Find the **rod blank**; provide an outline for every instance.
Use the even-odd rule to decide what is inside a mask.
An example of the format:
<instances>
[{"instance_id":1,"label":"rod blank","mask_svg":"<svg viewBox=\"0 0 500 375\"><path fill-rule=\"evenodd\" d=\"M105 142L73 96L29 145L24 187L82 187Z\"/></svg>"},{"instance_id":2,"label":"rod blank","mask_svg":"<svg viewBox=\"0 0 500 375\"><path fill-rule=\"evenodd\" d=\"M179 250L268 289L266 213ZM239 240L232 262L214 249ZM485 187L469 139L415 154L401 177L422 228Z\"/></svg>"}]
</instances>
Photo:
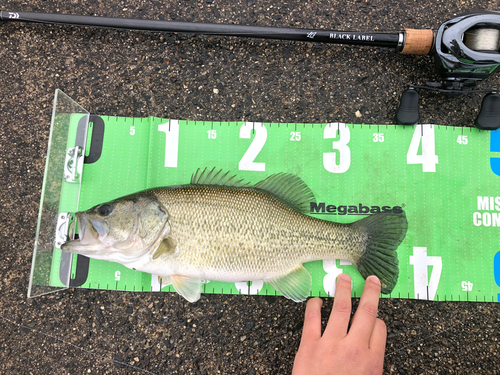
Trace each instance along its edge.
<instances>
[{"instance_id":1,"label":"rod blank","mask_svg":"<svg viewBox=\"0 0 500 375\"><path fill-rule=\"evenodd\" d=\"M345 31L289 28L218 24L189 22L150 20L73 15L51 14L45 13L0 11L0 21L9 22L30 22L65 25L88 27L96 27L160 32L175 32L227 36L288 40L340 44L374 46L379 47L387 47L401 50L404 38L403 33L355 32Z\"/></svg>"}]
</instances>

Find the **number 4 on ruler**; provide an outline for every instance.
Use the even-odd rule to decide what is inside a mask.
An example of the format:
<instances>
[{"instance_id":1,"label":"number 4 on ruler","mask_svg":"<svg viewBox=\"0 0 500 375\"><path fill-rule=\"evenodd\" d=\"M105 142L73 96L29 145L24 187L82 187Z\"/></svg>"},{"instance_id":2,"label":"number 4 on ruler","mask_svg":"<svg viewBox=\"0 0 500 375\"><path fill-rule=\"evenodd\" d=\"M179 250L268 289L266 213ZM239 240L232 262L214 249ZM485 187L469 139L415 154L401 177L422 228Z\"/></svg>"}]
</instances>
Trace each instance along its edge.
<instances>
[{"instance_id":1,"label":"number 4 on ruler","mask_svg":"<svg viewBox=\"0 0 500 375\"><path fill-rule=\"evenodd\" d=\"M413 255L409 258L410 263L414 268L414 290L416 299L423 299L434 300L440 279L442 268L442 258L437 256L427 256L427 247L413 247ZM428 277L428 266L432 266L431 277Z\"/></svg>"},{"instance_id":2,"label":"number 4 on ruler","mask_svg":"<svg viewBox=\"0 0 500 375\"><path fill-rule=\"evenodd\" d=\"M423 172L436 172L436 164L438 164L438 157L435 153L435 127L430 125L422 125L416 126L407 155L407 164L422 164ZM418 154L420 143L421 145L421 155Z\"/></svg>"}]
</instances>

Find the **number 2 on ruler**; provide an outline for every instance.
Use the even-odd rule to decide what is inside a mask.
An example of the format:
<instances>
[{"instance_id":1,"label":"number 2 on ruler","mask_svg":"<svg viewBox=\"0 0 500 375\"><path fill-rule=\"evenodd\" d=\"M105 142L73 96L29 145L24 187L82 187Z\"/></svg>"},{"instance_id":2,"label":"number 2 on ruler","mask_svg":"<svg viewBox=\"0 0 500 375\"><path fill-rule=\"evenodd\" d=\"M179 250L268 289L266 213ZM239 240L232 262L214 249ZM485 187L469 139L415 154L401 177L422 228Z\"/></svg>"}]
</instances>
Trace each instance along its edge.
<instances>
[{"instance_id":1,"label":"number 2 on ruler","mask_svg":"<svg viewBox=\"0 0 500 375\"><path fill-rule=\"evenodd\" d=\"M261 162L256 162L254 161L264 146L266 142L267 138L267 130L265 126L260 123L256 123L246 122L241 126L240 131L240 138L251 138L252 130L254 130L254 137L250 145L245 153L239 163L239 170L256 171L265 171L265 163Z\"/></svg>"},{"instance_id":2,"label":"number 2 on ruler","mask_svg":"<svg viewBox=\"0 0 500 375\"><path fill-rule=\"evenodd\" d=\"M407 155L407 164L422 164L422 168L423 172L436 172L436 164L438 164L438 157L435 153L435 134L434 127L429 125L416 126ZM422 145L421 149L421 153L419 156L418 152L420 144Z\"/></svg>"}]
</instances>

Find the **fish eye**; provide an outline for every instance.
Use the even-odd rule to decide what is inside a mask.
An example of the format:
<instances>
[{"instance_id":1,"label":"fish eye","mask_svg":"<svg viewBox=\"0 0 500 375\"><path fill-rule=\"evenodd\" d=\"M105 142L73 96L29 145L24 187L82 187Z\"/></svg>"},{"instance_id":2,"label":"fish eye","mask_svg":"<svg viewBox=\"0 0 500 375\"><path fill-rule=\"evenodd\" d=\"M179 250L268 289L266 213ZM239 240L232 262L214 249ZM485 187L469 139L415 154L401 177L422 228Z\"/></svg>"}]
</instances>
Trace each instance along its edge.
<instances>
[{"instance_id":1,"label":"fish eye","mask_svg":"<svg viewBox=\"0 0 500 375\"><path fill-rule=\"evenodd\" d=\"M105 204L98 207L97 211L99 215L105 217L109 215L111 213L112 209L111 205L107 204Z\"/></svg>"}]
</instances>

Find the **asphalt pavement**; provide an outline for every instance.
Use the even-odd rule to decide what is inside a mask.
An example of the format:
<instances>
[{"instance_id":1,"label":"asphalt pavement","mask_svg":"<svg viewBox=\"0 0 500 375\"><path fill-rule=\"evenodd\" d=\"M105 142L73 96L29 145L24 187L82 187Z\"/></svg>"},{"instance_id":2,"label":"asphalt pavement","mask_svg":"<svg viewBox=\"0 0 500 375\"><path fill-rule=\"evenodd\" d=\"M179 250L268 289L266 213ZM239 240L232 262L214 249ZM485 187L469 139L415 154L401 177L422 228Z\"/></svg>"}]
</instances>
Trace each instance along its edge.
<instances>
[{"instance_id":1,"label":"asphalt pavement","mask_svg":"<svg viewBox=\"0 0 500 375\"><path fill-rule=\"evenodd\" d=\"M38 24L14 23L0 25L0 192L0 373L14 374L289 374L299 345L305 306L280 297L205 295L193 305L173 293L140 293L71 289L32 299L26 299L47 147L54 92L59 88L90 112L101 115L136 117L154 116L189 120L285 122L307 123L340 121L348 123L393 124L402 91L409 85L439 79L430 56L400 55L389 49L339 46L287 41L114 30ZM436 28L446 20L467 11L479 9L500 10L500 2L483 0L437 1L417 0L277 1L263 0L222 1L113 0L21 1L2 0L0 10L42 12L254 25L364 31L399 31L405 28ZM378 313L389 329L384 372L390 374L500 374L500 304L383 299ZM460 127L472 126L482 100L479 94L450 99L434 94L422 94L420 108L421 122ZM481 83L479 88L500 87L500 73ZM325 324L333 299L325 299L323 320Z\"/></svg>"}]
</instances>

